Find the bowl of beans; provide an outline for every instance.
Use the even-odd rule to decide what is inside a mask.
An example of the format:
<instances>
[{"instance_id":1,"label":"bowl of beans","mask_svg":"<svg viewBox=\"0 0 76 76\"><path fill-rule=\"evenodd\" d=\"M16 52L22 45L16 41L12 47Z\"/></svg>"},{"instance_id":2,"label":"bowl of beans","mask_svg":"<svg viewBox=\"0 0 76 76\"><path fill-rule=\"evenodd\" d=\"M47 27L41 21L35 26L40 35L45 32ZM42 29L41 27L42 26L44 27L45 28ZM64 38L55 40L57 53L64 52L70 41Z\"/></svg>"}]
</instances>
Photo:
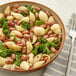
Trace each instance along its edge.
<instances>
[{"instance_id":1,"label":"bowl of beans","mask_svg":"<svg viewBox=\"0 0 76 76\"><path fill-rule=\"evenodd\" d=\"M58 56L61 51L64 44L65 38L65 29L63 23L60 18L54 11L47 7L41 4L35 2L25 1L15 1L17 2L12 2L4 4L0 6L0 68L3 69L10 71L17 71L21 72L26 71L32 71L40 69L44 67L50 63Z\"/></svg>"}]
</instances>

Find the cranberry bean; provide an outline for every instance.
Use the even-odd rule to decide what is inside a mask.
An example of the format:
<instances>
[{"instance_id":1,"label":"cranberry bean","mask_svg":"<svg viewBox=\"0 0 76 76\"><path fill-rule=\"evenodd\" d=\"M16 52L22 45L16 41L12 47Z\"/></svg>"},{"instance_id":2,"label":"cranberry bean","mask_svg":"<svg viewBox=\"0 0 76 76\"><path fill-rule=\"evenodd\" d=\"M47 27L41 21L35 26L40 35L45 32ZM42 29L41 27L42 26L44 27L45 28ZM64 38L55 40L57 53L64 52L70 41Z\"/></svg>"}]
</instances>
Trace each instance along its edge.
<instances>
[{"instance_id":1,"label":"cranberry bean","mask_svg":"<svg viewBox=\"0 0 76 76\"><path fill-rule=\"evenodd\" d=\"M44 24L48 25L52 25L55 24L55 21L51 21L53 22L47 22Z\"/></svg>"},{"instance_id":2,"label":"cranberry bean","mask_svg":"<svg viewBox=\"0 0 76 76\"><path fill-rule=\"evenodd\" d=\"M19 6L19 4L15 4L14 6L13 4L13 8L18 8Z\"/></svg>"},{"instance_id":3,"label":"cranberry bean","mask_svg":"<svg viewBox=\"0 0 76 76\"><path fill-rule=\"evenodd\" d=\"M45 25L41 25L41 28L42 26L45 30L47 27L47 25L43 24Z\"/></svg>"},{"instance_id":4,"label":"cranberry bean","mask_svg":"<svg viewBox=\"0 0 76 76\"><path fill-rule=\"evenodd\" d=\"M40 61L43 61L44 59L45 58L41 57Z\"/></svg>"},{"instance_id":5,"label":"cranberry bean","mask_svg":"<svg viewBox=\"0 0 76 76\"><path fill-rule=\"evenodd\" d=\"M26 44L25 41L25 39L21 39L21 42L24 46Z\"/></svg>"},{"instance_id":6,"label":"cranberry bean","mask_svg":"<svg viewBox=\"0 0 76 76\"><path fill-rule=\"evenodd\" d=\"M48 57L45 57L44 59L45 63L48 59Z\"/></svg>"},{"instance_id":7,"label":"cranberry bean","mask_svg":"<svg viewBox=\"0 0 76 76\"><path fill-rule=\"evenodd\" d=\"M57 40L57 37L55 37L55 40Z\"/></svg>"},{"instance_id":8,"label":"cranberry bean","mask_svg":"<svg viewBox=\"0 0 76 76\"><path fill-rule=\"evenodd\" d=\"M48 35L49 35L53 33L52 31L48 31Z\"/></svg>"},{"instance_id":9,"label":"cranberry bean","mask_svg":"<svg viewBox=\"0 0 76 76\"><path fill-rule=\"evenodd\" d=\"M61 42L60 43L59 41L58 46L60 46Z\"/></svg>"},{"instance_id":10,"label":"cranberry bean","mask_svg":"<svg viewBox=\"0 0 76 76\"><path fill-rule=\"evenodd\" d=\"M10 31L12 31L16 29L12 27L8 27Z\"/></svg>"},{"instance_id":11,"label":"cranberry bean","mask_svg":"<svg viewBox=\"0 0 76 76\"><path fill-rule=\"evenodd\" d=\"M30 36L31 35L25 34L24 33L24 38L29 38Z\"/></svg>"},{"instance_id":12,"label":"cranberry bean","mask_svg":"<svg viewBox=\"0 0 76 76\"><path fill-rule=\"evenodd\" d=\"M29 13L28 12L28 10L24 11L25 14Z\"/></svg>"},{"instance_id":13,"label":"cranberry bean","mask_svg":"<svg viewBox=\"0 0 76 76\"><path fill-rule=\"evenodd\" d=\"M26 53L27 49L26 51L26 47L23 47L22 52L23 54Z\"/></svg>"},{"instance_id":14,"label":"cranberry bean","mask_svg":"<svg viewBox=\"0 0 76 76\"><path fill-rule=\"evenodd\" d=\"M4 14L4 17L7 17L8 15L9 14Z\"/></svg>"},{"instance_id":15,"label":"cranberry bean","mask_svg":"<svg viewBox=\"0 0 76 76\"><path fill-rule=\"evenodd\" d=\"M40 37L40 36L38 36L37 38L39 41Z\"/></svg>"},{"instance_id":16,"label":"cranberry bean","mask_svg":"<svg viewBox=\"0 0 76 76\"><path fill-rule=\"evenodd\" d=\"M22 38L24 36L22 35L16 35L17 37Z\"/></svg>"},{"instance_id":17,"label":"cranberry bean","mask_svg":"<svg viewBox=\"0 0 76 76\"><path fill-rule=\"evenodd\" d=\"M22 55L21 58L21 60L25 61L29 59L29 56L27 55Z\"/></svg>"},{"instance_id":18,"label":"cranberry bean","mask_svg":"<svg viewBox=\"0 0 76 76\"><path fill-rule=\"evenodd\" d=\"M58 38L62 39L62 35L58 35Z\"/></svg>"},{"instance_id":19,"label":"cranberry bean","mask_svg":"<svg viewBox=\"0 0 76 76\"><path fill-rule=\"evenodd\" d=\"M4 41L6 37L5 34L2 34L2 36L0 36L0 40Z\"/></svg>"},{"instance_id":20,"label":"cranberry bean","mask_svg":"<svg viewBox=\"0 0 76 76\"><path fill-rule=\"evenodd\" d=\"M17 21L17 25L20 25L22 22L21 21Z\"/></svg>"},{"instance_id":21,"label":"cranberry bean","mask_svg":"<svg viewBox=\"0 0 76 76\"><path fill-rule=\"evenodd\" d=\"M13 22L8 20L7 23L10 24L11 22Z\"/></svg>"},{"instance_id":22,"label":"cranberry bean","mask_svg":"<svg viewBox=\"0 0 76 76\"><path fill-rule=\"evenodd\" d=\"M30 32L30 38L33 39L33 32Z\"/></svg>"},{"instance_id":23,"label":"cranberry bean","mask_svg":"<svg viewBox=\"0 0 76 76\"><path fill-rule=\"evenodd\" d=\"M39 16L38 12L37 14L36 12L36 18L40 17Z\"/></svg>"},{"instance_id":24,"label":"cranberry bean","mask_svg":"<svg viewBox=\"0 0 76 76\"><path fill-rule=\"evenodd\" d=\"M55 37L58 36L56 34L52 34L54 38Z\"/></svg>"},{"instance_id":25,"label":"cranberry bean","mask_svg":"<svg viewBox=\"0 0 76 76\"><path fill-rule=\"evenodd\" d=\"M11 57L11 59L15 60L16 56L15 58L15 54L12 54Z\"/></svg>"},{"instance_id":26,"label":"cranberry bean","mask_svg":"<svg viewBox=\"0 0 76 76\"><path fill-rule=\"evenodd\" d=\"M23 11L19 11L17 12L21 14L22 12Z\"/></svg>"},{"instance_id":27,"label":"cranberry bean","mask_svg":"<svg viewBox=\"0 0 76 76\"><path fill-rule=\"evenodd\" d=\"M22 70L22 68L17 66L15 66L15 70L20 70L18 71Z\"/></svg>"},{"instance_id":28,"label":"cranberry bean","mask_svg":"<svg viewBox=\"0 0 76 76\"><path fill-rule=\"evenodd\" d=\"M53 47L50 47L50 49L54 54L56 51L57 50Z\"/></svg>"},{"instance_id":29,"label":"cranberry bean","mask_svg":"<svg viewBox=\"0 0 76 76\"><path fill-rule=\"evenodd\" d=\"M17 13L18 11L18 9L14 8L13 7L12 11Z\"/></svg>"},{"instance_id":30,"label":"cranberry bean","mask_svg":"<svg viewBox=\"0 0 76 76\"><path fill-rule=\"evenodd\" d=\"M40 11L40 7L35 6L34 9Z\"/></svg>"},{"instance_id":31,"label":"cranberry bean","mask_svg":"<svg viewBox=\"0 0 76 76\"><path fill-rule=\"evenodd\" d=\"M44 35L43 38L46 38L44 39L48 38L48 35Z\"/></svg>"},{"instance_id":32,"label":"cranberry bean","mask_svg":"<svg viewBox=\"0 0 76 76\"><path fill-rule=\"evenodd\" d=\"M6 60L5 63L8 64L12 64L13 62L12 58L11 60Z\"/></svg>"},{"instance_id":33,"label":"cranberry bean","mask_svg":"<svg viewBox=\"0 0 76 76\"><path fill-rule=\"evenodd\" d=\"M49 18L50 14L47 10L46 13L48 16Z\"/></svg>"},{"instance_id":34,"label":"cranberry bean","mask_svg":"<svg viewBox=\"0 0 76 76\"><path fill-rule=\"evenodd\" d=\"M8 39L6 40L8 41L12 41L14 40Z\"/></svg>"},{"instance_id":35,"label":"cranberry bean","mask_svg":"<svg viewBox=\"0 0 76 76\"><path fill-rule=\"evenodd\" d=\"M34 23L31 21L29 21L29 24L33 26Z\"/></svg>"},{"instance_id":36,"label":"cranberry bean","mask_svg":"<svg viewBox=\"0 0 76 76\"><path fill-rule=\"evenodd\" d=\"M33 26L31 30L29 31L31 32L35 32L33 30Z\"/></svg>"},{"instance_id":37,"label":"cranberry bean","mask_svg":"<svg viewBox=\"0 0 76 76\"><path fill-rule=\"evenodd\" d=\"M55 21L53 21L49 24L51 25L55 24Z\"/></svg>"},{"instance_id":38,"label":"cranberry bean","mask_svg":"<svg viewBox=\"0 0 76 76\"><path fill-rule=\"evenodd\" d=\"M37 46L41 45L40 44L40 42L38 42L34 45Z\"/></svg>"},{"instance_id":39,"label":"cranberry bean","mask_svg":"<svg viewBox=\"0 0 76 76\"><path fill-rule=\"evenodd\" d=\"M29 34L29 31L25 30L27 31L23 31L22 34Z\"/></svg>"},{"instance_id":40,"label":"cranberry bean","mask_svg":"<svg viewBox=\"0 0 76 76\"><path fill-rule=\"evenodd\" d=\"M13 27L14 25L15 27L15 23L13 22L12 21L9 25Z\"/></svg>"},{"instance_id":41,"label":"cranberry bean","mask_svg":"<svg viewBox=\"0 0 76 76\"><path fill-rule=\"evenodd\" d=\"M14 20L15 23L19 22L17 21L19 20Z\"/></svg>"},{"instance_id":42,"label":"cranberry bean","mask_svg":"<svg viewBox=\"0 0 76 76\"><path fill-rule=\"evenodd\" d=\"M53 35L50 35L49 38L53 37Z\"/></svg>"}]
</instances>

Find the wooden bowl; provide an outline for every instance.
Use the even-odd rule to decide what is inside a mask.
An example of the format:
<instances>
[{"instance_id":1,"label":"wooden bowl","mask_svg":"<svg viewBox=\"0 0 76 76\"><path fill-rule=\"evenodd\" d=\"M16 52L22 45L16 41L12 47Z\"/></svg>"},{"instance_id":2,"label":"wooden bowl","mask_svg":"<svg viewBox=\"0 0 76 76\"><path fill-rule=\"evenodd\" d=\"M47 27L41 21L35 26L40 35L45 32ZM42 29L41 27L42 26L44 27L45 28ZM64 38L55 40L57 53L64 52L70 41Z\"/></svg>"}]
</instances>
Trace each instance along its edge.
<instances>
[{"instance_id":1,"label":"wooden bowl","mask_svg":"<svg viewBox=\"0 0 76 76\"><path fill-rule=\"evenodd\" d=\"M51 9L46 6L45 6L42 4L34 2L28 1L14 1L16 2L11 2L1 5L0 6L0 12L2 12L4 8L8 5L11 6L15 4L24 5L28 4L29 5L34 5L38 6L44 11L49 11L53 16L58 24L60 24L60 27L61 25L63 35L62 36L62 40L61 45L58 52L56 54L52 59L49 59L51 60L40 67L34 69L26 70L18 70L20 71L16 70L18 71L14 70L5 69L2 67L0 67L2 69L10 71L19 72L33 71L38 70L45 67L49 64L55 59L56 59L57 55L58 56L62 49L65 41L65 30L64 25L60 17Z\"/></svg>"}]
</instances>

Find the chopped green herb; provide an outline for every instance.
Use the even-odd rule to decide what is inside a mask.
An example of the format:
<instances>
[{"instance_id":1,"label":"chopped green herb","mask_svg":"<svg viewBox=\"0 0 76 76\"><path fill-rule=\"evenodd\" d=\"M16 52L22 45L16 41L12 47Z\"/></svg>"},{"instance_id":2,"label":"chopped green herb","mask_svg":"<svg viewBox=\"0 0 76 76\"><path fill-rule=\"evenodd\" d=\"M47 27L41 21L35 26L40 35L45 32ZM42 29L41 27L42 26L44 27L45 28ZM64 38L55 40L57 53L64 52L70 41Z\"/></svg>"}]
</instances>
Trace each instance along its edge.
<instances>
[{"instance_id":1,"label":"chopped green herb","mask_svg":"<svg viewBox=\"0 0 76 76\"><path fill-rule=\"evenodd\" d=\"M22 21L22 22L21 26L26 29L29 30L31 29L31 25L30 24L25 22L26 21Z\"/></svg>"},{"instance_id":2,"label":"chopped green herb","mask_svg":"<svg viewBox=\"0 0 76 76\"><path fill-rule=\"evenodd\" d=\"M48 41L44 38L40 37L40 38L39 42L42 43L46 43Z\"/></svg>"},{"instance_id":3,"label":"chopped green herb","mask_svg":"<svg viewBox=\"0 0 76 76\"><path fill-rule=\"evenodd\" d=\"M32 12L33 12L34 7L33 9L31 5L24 5L27 7L28 11L27 15L31 14L29 13Z\"/></svg>"},{"instance_id":4,"label":"chopped green herb","mask_svg":"<svg viewBox=\"0 0 76 76\"><path fill-rule=\"evenodd\" d=\"M14 40L15 44L17 42L17 38L15 34L13 42Z\"/></svg>"},{"instance_id":5,"label":"chopped green herb","mask_svg":"<svg viewBox=\"0 0 76 76\"><path fill-rule=\"evenodd\" d=\"M41 25L45 23L44 21L39 21L39 20L35 22L34 25Z\"/></svg>"},{"instance_id":6,"label":"chopped green herb","mask_svg":"<svg viewBox=\"0 0 76 76\"><path fill-rule=\"evenodd\" d=\"M50 42L49 42L45 39L41 37L39 41L40 43L40 45L35 47L34 48L32 52L35 54L33 55L36 55L40 53L47 54L53 53L52 52L52 50L51 52L50 47L55 47L57 50L58 44L56 43L54 43L60 41L58 40L54 42Z\"/></svg>"},{"instance_id":7,"label":"chopped green herb","mask_svg":"<svg viewBox=\"0 0 76 76\"><path fill-rule=\"evenodd\" d=\"M7 37L9 37L10 30L8 29L8 25L7 21L5 17L2 17L1 21L1 25L3 29L3 33L6 34Z\"/></svg>"},{"instance_id":8,"label":"chopped green herb","mask_svg":"<svg viewBox=\"0 0 76 76\"><path fill-rule=\"evenodd\" d=\"M20 13L24 16L26 16L24 12Z\"/></svg>"},{"instance_id":9,"label":"chopped green herb","mask_svg":"<svg viewBox=\"0 0 76 76\"><path fill-rule=\"evenodd\" d=\"M58 43L62 40L59 38L53 42Z\"/></svg>"},{"instance_id":10,"label":"chopped green herb","mask_svg":"<svg viewBox=\"0 0 76 76\"><path fill-rule=\"evenodd\" d=\"M15 65L20 66L22 53L15 53L16 59L14 62L14 64L17 64Z\"/></svg>"},{"instance_id":11,"label":"chopped green herb","mask_svg":"<svg viewBox=\"0 0 76 76\"><path fill-rule=\"evenodd\" d=\"M2 41L0 39L0 56L3 57L11 56L12 52L13 53L12 49L8 49L4 46Z\"/></svg>"},{"instance_id":12,"label":"chopped green herb","mask_svg":"<svg viewBox=\"0 0 76 76\"><path fill-rule=\"evenodd\" d=\"M4 22L6 22L7 21L5 17L2 17L1 22L1 26L3 26Z\"/></svg>"},{"instance_id":13,"label":"chopped green herb","mask_svg":"<svg viewBox=\"0 0 76 76\"><path fill-rule=\"evenodd\" d=\"M4 22L2 27L3 29L3 33L6 34L7 37L10 37L10 29L9 31L7 22Z\"/></svg>"}]
</instances>

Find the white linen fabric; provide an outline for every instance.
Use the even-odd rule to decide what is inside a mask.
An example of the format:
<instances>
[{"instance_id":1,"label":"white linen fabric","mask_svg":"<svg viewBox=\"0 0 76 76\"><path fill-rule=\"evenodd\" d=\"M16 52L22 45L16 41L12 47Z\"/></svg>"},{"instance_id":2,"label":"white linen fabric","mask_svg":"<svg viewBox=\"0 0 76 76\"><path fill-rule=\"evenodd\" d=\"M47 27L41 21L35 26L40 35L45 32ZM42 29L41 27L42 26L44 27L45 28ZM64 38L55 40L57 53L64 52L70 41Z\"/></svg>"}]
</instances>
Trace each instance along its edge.
<instances>
[{"instance_id":1,"label":"white linen fabric","mask_svg":"<svg viewBox=\"0 0 76 76\"><path fill-rule=\"evenodd\" d=\"M72 39L69 35L70 25L71 27L71 22L73 19L73 17L72 17L74 14L75 13L72 14L70 21L69 19L69 24L65 27L67 28L66 33L66 40L63 48L61 52L58 56L55 61L54 61L50 64L49 65L46 69L43 76L65 76L66 71L68 63L68 60L71 49L71 43ZM70 76L76 76L76 42L75 40L74 45L73 52L72 59L70 72ZM76 19L75 20L76 22Z\"/></svg>"}]
</instances>

